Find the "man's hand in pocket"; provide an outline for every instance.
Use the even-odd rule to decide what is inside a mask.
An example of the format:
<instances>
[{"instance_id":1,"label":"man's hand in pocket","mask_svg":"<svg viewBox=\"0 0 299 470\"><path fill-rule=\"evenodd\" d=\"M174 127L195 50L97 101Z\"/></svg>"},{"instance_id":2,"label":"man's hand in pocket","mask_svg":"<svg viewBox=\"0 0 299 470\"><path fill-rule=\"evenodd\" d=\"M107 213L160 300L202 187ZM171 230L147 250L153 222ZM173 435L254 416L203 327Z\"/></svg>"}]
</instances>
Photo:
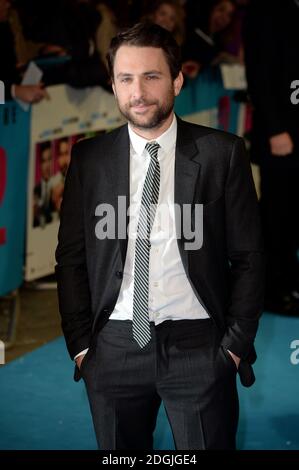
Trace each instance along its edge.
<instances>
[{"instance_id":1,"label":"man's hand in pocket","mask_svg":"<svg viewBox=\"0 0 299 470\"><path fill-rule=\"evenodd\" d=\"M76 364L80 370L81 367L81 364L86 354L81 354L83 355L78 356L75 361L76 361Z\"/></svg>"},{"instance_id":2,"label":"man's hand in pocket","mask_svg":"<svg viewBox=\"0 0 299 470\"><path fill-rule=\"evenodd\" d=\"M238 369L240 362L241 359L229 350L227 350L231 356L235 363L237 368Z\"/></svg>"}]
</instances>

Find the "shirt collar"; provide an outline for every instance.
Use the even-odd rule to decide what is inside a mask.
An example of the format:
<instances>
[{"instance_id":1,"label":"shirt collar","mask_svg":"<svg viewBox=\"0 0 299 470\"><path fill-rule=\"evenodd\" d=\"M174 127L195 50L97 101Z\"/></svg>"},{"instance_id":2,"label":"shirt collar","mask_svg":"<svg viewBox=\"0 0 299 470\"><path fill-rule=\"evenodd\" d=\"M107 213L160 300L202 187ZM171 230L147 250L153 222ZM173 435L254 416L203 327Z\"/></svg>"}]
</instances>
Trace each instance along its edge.
<instances>
[{"instance_id":1,"label":"shirt collar","mask_svg":"<svg viewBox=\"0 0 299 470\"><path fill-rule=\"evenodd\" d=\"M176 142L177 130L177 119L174 113L172 122L169 128L165 132L155 139L153 141L157 142L165 153L167 153L172 149ZM131 144L133 149L138 155L142 155L146 144L148 140L136 134L128 123L128 130Z\"/></svg>"}]
</instances>

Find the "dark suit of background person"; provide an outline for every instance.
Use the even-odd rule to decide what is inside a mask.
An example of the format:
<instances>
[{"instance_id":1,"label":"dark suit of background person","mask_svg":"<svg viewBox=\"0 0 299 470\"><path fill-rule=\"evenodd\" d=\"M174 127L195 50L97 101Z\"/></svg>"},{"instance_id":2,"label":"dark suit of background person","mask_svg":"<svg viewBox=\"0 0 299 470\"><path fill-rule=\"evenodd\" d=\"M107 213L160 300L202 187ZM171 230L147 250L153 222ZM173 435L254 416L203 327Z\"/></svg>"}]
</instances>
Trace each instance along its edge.
<instances>
[{"instance_id":1,"label":"dark suit of background person","mask_svg":"<svg viewBox=\"0 0 299 470\"><path fill-rule=\"evenodd\" d=\"M10 5L10 0L0 0L0 80L4 82L5 88L5 100L9 100L13 98L18 98L27 103L34 103L38 102L42 99L48 97L46 90L43 88L41 83L34 85L18 85L22 77L21 72L17 66L17 59L15 51L15 45L13 33L8 20Z\"/></svg>"},{"instance_id":2,"label":"dark suit of background person","mask_svg":"<svg viewBox=\"0 0 299 470\"><path fill-rule=\"evenodd\" d=\"M261 201L262 217L265 230L265 246L268 253L268 266L266 278L266 287L265 308L283 313L299 313L298 293L299 289L299 268L296 253L299 246L299 219L298 215L299 197L299 105L293 105L290 98L293 91L290 84L295 80L299 80L299 55L298 51L299 37L299 2L294 0L277 0L269 2L252 1L245 29L245 54L249 92L254 108L251 155L253 160L260 164L261 174ZM287 132L293 141L293 151L286 156L276 156L271 153L269 138Z\"/></svg>"},{"instance_id":3,"label":"dark suit of background person","mask_svg":"<svg viewBox=\"0 0 299 470\"><path fill-rule=\"evenodd\" d=\"M71 0L64 0L46 1L42 3L35 0L18 4L18 9L22 21L25 37L35 42L42 42L48 45L53 45L61 47L69 59L64 62L46 62L38 64L43 72L43 81L47 86L65 83L76 88L82 88L90 86L101 86L110 90L107 71L106 67L95 48L95 32L101 21L101 15L94 7L87 2L75 2ZM42 47L41 55L45 53L46 49Z\"/></svg>"},{"instance_id":4,"label":"dark suit of background person","mask_svg":"<svg viewBox=\"0 0 299 470\"><path fill-rule=\"evenodd\" d=\"M1 55L0 66L0 80L4 82L5 86L5 100L11 100L11 87L13 83L18 83L20 77L18 72L16 66L17 61L15 51L15 47L13 35L8 21L0 21L0 51Z\"/></svg>"},{"instance_id":5,"label":"dark suit of background person","mask_svg":"<svg viewBox=\"0 0 299 470\"><path fill-rule=\"evenodd\" d=\"M249 387L255 381L251 366L256 357L253 344L262 310L263 292L263 253L257 200L248 159L241 139L230 134L178 120L175 153L174 202L178 204L203 204L203 246L199 249L187 250L184 237L176 237L181 262L196 298L208 315L205 319L165 321L152 328L152 339L141 351L133 339L131 321L109 319L119 298L129 238L111 238L97 239L94 228L99 220L94 210L101 203L111 204L117 210L118 196L125 196L128 206L130 191L130 141L127 125L101 136L79 142L73 147L72 156L65 183L56 256L57 263L56 270L60 311L67 348L72 359L83 350L89 348L80 368L75 370L76 381L82 376L86 385L99 446L103 449L153 449L152 436L161 399L167 411L177 449L235 448L235 440L238 418L238 402L236 386L236 365L228 350L240 358L239 373L242 384ZM183 222L178 215L176 221L178 229Z\"/></svg>"}]
</instances>

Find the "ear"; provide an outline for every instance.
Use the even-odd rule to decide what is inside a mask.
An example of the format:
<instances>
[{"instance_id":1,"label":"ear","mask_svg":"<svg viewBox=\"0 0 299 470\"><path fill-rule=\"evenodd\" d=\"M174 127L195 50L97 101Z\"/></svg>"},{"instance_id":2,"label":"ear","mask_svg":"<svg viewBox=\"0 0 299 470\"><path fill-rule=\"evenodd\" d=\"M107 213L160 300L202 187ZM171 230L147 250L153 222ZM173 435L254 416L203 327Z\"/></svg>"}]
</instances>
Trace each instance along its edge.
<instances>
[{"instance_id":1,"label":"ear","mask_svg":"<svg viewBox=\"0 0 299 470\"><path fill-rule=\"evenodd\" d=\"M182 72L180 71L178 75L174 81L174 92L175 96L178 96L182 87L184 80L184 78Z\"/></svg>"},{"instance_id":2,"label":"ear","mask_svg":"<svg viewBox=\"0 0 299 470\"><path fill-rule=\"evenodd\" d=\"M114 81L113 80L111 84L114 95L116 98L116 93Z\"/></svg>"}]
</instances>

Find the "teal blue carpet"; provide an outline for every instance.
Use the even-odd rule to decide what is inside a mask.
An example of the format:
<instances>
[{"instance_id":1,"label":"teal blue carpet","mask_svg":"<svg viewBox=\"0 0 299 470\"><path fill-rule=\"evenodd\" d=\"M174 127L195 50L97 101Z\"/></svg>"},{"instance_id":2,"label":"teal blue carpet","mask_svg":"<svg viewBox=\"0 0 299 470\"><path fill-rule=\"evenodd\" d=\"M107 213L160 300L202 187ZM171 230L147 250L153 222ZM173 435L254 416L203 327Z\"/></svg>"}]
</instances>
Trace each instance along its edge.
<instances>
[{"instance_id":1,"label":"teal blue carpet","mask_svg":"<svg viewBox=\"0 0 299 470\"><path fill-rule=\"evenodd\" d=\"M96 449L96 444L83 381L75 384L72 379L73 369L72 364L67 355L63 338L59 338L43 347L0 368L0 449ZM240 420L238 438L238 449L299 449L299 365L292 365L290 358L292 352L290 345L293 340L299 340L299 318L289 318L277 315L263 314L256 343L258 358L255 369L257 379L255 385L249 389L239 386L240 398ZM174 449L171 431L163 407L160 408L155 435L155 449Z\"/></svg>"}]
</instances>

